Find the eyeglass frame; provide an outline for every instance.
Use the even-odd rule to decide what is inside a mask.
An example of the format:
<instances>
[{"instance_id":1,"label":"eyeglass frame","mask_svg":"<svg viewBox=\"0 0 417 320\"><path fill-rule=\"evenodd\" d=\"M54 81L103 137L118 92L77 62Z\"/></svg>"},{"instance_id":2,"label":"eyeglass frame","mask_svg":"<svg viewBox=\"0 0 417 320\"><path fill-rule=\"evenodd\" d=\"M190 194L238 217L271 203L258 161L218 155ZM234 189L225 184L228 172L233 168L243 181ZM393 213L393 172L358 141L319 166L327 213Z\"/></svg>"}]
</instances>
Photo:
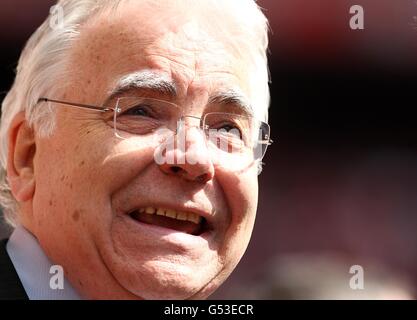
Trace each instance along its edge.
<instances>
[{"instance_id":1,"label":"eyeglass frame","mask_svg":"<svg viewBox=\"0 0 417 320\"><path fill-rule=\"evenodd\" d=\"M65 105L84 109L88 109L101 112L107 112L111 111L115 113L118 112L118 108L106 107L107 106L100 107L87 104L76 103L58 100L46 98L47 97L40 97L37 102L36 105L43 102L49 102L61 104ZM266 145L266 148L272 144L273 140L270 137L270 127L268 123L262 122L268 125L269 131L268 135L267 135L265 140L259 140L258 143ZM204 118L188 115L183 115L178 119L180 120L187 117L201 120L200 121L200 128L204 130L202 127L201 122ZM265 151L260 160L264 157L266 153L266 149ZM178 127L176 130L176 135L177 133ZM154 100L159 100L155 99L151 98Z\"/></svg>"}]
</instances>

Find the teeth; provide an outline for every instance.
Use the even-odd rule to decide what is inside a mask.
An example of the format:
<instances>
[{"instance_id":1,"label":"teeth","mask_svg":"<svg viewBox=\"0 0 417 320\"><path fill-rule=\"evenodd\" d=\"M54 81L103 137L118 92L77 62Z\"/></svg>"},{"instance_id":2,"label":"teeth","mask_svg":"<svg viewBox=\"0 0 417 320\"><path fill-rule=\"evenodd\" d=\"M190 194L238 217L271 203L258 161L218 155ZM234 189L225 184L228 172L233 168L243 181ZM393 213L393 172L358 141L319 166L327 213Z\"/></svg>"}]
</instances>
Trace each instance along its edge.
<instances>
[{"instance_id":1,"label":"teeth","mask_svg":"<svg viewBox=\"0 0 417 320\"><path fill-rule=\"evenodd\" d=\"M183 212L179 212L177 215L177 219L179 220L186 221L187 219L187 213Z\"/></svg>"},{"instance_id":2,"label":"teeth","mask_svg":"<svg viewBox=\"0 0 417 320\"><path fill-rule=\"evenodd\" d=\"M149 214L154 214L155 212L155 208L151 207L147 207L145 210L146 213Z\"/></svg>"},{"instance_id":3,"label":"teeth","mask_svg":"<svg viewBox=\"0 0 417 320\"><path fill-rule=\"evenodd\" d=\"M138 210L140 213L144 213L152 215L156 213L156 215L170 217L168 218L177 219L183 221L189 221L195 224L200 224L202 220L202 217L194 213L188 212L178 212L174 210L170 209L157 208L151 207L145 207L147 208L142 208Z\"/></svg>"},{"instance_id":4,"label":"teeth","mask_svg":"<svg viewBox=\"0 0 417 320\"><path fill-rule=\"evenodd\" d=\"M165 215L170 218L175 218L173 219L177 218L177 213L173 210L169 209L168 211L167 209Z\"/></svg>"},{"instance_id":5,"label":"teeth","mask_svg":"<svg viewBox=\"0 0 417 320\"><path fill-rule=\"evenodd\" d=\"M196 224L200 224L200 223L202 219L201 217L193 213L188 213L187 216L187 220L192 222Z\"/></svg>"}]
</instances>

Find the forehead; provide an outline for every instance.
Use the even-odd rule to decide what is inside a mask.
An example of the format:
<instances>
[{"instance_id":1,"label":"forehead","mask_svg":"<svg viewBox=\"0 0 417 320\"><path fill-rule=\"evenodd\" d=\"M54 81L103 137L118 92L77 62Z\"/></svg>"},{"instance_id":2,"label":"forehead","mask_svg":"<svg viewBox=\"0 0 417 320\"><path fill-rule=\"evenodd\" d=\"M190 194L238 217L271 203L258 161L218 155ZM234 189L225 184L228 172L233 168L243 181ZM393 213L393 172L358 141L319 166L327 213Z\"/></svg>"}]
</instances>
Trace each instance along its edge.
<instances>
[{"instance_id":1,"label":"forehead","mask_svg":"<svg viewBox=\"0 0 417 320\"><path fill-rule=\"evenodd\" d=\"M183 9L179 7L167 9L147 7L142 8L132 2L127 2L119 7L116 12L105 11L92 19L82 28L80 37L73 48L70 57L70 70L74 75L80 91L85 91L86 95L108 92L122 76L143 69L151 69L165 74L173 79L177 83L179 95L186 95L191 92L199 93L217 91L219 87L227 87L239 88L243 93L248 91L248 77L245 59L239 55L236 49L236 44L227 37L220 30L233 27L226 20L223 25L210 26L209 18L198 12L183 14ZM90 83L94 83L93 92L89 86Z\"/></svg>"}]
</instances>

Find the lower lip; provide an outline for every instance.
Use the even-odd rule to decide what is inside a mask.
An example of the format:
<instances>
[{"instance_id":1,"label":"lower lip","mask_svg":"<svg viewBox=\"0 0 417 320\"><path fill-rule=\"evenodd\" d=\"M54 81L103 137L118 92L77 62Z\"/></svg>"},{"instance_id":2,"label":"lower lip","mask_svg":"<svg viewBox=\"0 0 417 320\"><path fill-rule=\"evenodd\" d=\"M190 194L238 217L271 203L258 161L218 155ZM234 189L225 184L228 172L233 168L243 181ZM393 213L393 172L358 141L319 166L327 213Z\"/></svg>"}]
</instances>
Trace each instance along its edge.
<instances>
[{"instance_id":1,"label":"lower lip","mask_svg":"<svg viewBox=\"0 0 417 320\"><path fill-rule=\"evenodd\" d=\"M182 247L191 248L199 247L203 246L207 246L211 239L213 235L213 231L211 230L206 231L199 235L193 235L183 232L172 229L166 228L160 226L149 224L144 223L134 219L128 215L123 215L128 221L129 224L133 224L136 229L142 236L146 236L148 238L154 238L160 243L161 241L182 246Z\"/></svg>"}]
</instances>

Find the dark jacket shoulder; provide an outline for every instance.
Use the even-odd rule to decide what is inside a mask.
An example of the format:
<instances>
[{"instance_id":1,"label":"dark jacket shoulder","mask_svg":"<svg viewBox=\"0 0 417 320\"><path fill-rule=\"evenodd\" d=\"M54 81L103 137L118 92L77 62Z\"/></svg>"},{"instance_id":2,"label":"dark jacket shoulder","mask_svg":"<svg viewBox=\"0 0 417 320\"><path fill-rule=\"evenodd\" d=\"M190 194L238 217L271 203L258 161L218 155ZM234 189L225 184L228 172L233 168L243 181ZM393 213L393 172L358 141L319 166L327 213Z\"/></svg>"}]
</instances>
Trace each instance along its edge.
<instances>
[{"instance_id":1,"label":"dark jacket shoulder","mask_svg":"<svg viewBox=\"0 0 417 320\"><path fill-rule=\"evenodd\" d=\"M17 273L9 256L6 250L7 239L3 239L5 240L0 240L0 300L27 300L28 297L22 285Z\"/></svg>"}]
</instances>

